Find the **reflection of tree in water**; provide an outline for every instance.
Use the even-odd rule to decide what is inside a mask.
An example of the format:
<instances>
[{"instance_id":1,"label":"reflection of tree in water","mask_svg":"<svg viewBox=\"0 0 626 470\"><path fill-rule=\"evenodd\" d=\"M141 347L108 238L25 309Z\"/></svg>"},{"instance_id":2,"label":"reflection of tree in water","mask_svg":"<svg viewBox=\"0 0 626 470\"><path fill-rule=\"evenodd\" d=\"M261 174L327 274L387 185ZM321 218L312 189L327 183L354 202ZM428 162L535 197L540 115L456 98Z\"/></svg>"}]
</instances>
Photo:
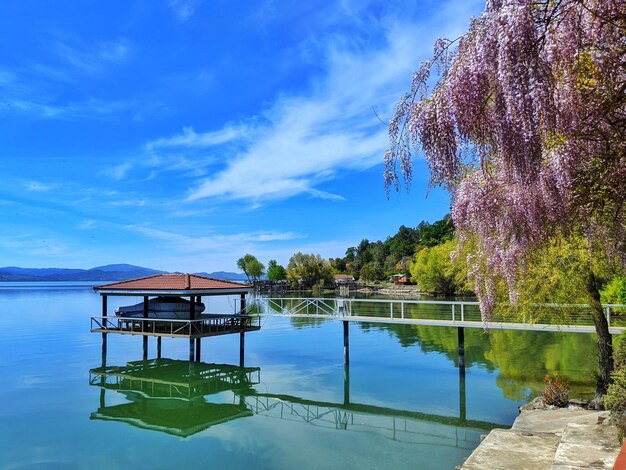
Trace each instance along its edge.
<instances>
[{"instance_id":1,"label":"reflection of tree in water","mask_svg":"<svg viewBox=\"0 0 626 470\"><path fill-rule=\"evenodd\" d=\"M294 317L290 318L290 322L293 327L297 329L301 329L313 327L320 327L324 322L329 321L321 318Z\"/></svg>"},{"instance_id":2,"label":"reflection of tree in water","mask_svg":"<svg viewBox=\"0 0 626 470\"><path fill-rule=\"evenodd\" d=\"M518 401L540 394L544 386L543 381L546 374L558 371L560 375L568 380L572 389L571 396L582 396L593 395L597 371L597 348L595 336L591 334L569 333L558 333L511 330L492 330L486 333L479 329L465 328L465 367L480 366L490 371L498 371L497 384L503 391L505 397ZM395 336L403 347L418 346L422 352L437 352L443 354L458 367L458 350L457 329L429 326L366 324L360 325L364 330L376 329L388 331Z\"/></svg>"}]
</instances>

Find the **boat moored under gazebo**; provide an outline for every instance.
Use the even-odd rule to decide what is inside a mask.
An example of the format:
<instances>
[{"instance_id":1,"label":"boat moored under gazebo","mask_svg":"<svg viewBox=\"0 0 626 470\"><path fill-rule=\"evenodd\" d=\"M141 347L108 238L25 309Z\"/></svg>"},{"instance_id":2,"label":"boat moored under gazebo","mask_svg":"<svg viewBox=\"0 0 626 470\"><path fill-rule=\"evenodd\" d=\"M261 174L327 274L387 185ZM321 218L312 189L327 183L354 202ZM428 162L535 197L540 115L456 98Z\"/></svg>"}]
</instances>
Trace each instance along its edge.
<instances>
[{"instance_id":1,"label":"boat moored under gazebo","mask_svg":"<svg viewBox=\"0 0 626 470\"><path fill-rule=\"evenodd\" d=\"M253 287L249 285L190 274L159 274L159 275L96 286L92 288L102 296L102 315L91 317L91 332L102 332L102 347L105 355L107 347L107 334L126 334L143 336L144 356L147 356L147 344L149 335L157 337L157 349L160 357L161 337L188 338L190 343L190 360L196 360L200 360L201 337L240 333L240 360L243 365L244 336L246 332L260 330L260 323L257 316L244 314L246 295L253 291ZM241 299L239 313L232 314L214 313L201 313L196 311L198 305L202 303L202 296L238 295ZM107 302L108 296L143 296L143 315L108 315ZM182 318L162 317L149 310L156 298L176 298L188 298L189 313Z\"/></svg>"}]
</instances>

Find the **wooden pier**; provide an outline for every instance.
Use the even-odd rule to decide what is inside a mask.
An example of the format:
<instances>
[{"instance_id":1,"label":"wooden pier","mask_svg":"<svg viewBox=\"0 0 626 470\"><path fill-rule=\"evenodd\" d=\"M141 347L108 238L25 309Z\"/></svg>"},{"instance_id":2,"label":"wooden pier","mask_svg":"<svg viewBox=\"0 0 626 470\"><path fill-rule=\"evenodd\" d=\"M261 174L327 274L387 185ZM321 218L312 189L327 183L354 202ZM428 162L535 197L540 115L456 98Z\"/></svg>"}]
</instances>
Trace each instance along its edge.
<instances>
[{"instance_id":1,"label":"wooden pier","mask_svg":"<svg viewBox=\"0 0 626 470\"><path fill-rule=\"evenodd\" d=\"M326 319L342 322L344 361L348 365L350 360L349 341L349 324L353 322L424 326L452 327L457 329L459 361L464 376L464 328L520 330L550 332L595 333L595 328L587 305L570 305L566 307L579 311L579 315L570 315L570 322L566 324L534 322L532 317L517 321L504 317L493 317L487 324L481 320L478 302L466 301L453 301L339 298L283 298L256 297L243 311L265 316ZM603 306L611 334L619 334L626 330L626 318L616 317L612 325L612 311L616 309L625 309L624 305L607 304ZM558 305L550 305L557 310L564 306Z\"/></svg>"}]
</instances>

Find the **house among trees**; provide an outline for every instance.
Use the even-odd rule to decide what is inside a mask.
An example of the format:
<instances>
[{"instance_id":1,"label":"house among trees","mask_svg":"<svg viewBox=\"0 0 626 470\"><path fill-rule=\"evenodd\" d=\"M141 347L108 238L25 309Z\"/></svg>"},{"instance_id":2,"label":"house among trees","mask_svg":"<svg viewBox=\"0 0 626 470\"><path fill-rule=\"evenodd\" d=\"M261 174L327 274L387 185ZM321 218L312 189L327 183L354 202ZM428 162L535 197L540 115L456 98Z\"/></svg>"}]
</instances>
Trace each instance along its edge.
<instances>
[{"instance_id":1,"label":"house among trees","mask_svg":"<svg viewBox=\"0 0 626 470\"><path fill-rule=\"evenodd\" d=\"M356 282L351 274L335 274L334 277L335 284L338 286L347 285L351 285L356 284Z\"/></svg>"},{"instance_id":2,"label":"house among trees","mask_svg":"<svg viewBox=\"0 0 626 470\"><path fill-rule=\"evenodd\" d=\"M410 285L414 283L404 274L395 274L393 275L392 275L390 280L396 285Z\"/></svg>"}]
</instances>

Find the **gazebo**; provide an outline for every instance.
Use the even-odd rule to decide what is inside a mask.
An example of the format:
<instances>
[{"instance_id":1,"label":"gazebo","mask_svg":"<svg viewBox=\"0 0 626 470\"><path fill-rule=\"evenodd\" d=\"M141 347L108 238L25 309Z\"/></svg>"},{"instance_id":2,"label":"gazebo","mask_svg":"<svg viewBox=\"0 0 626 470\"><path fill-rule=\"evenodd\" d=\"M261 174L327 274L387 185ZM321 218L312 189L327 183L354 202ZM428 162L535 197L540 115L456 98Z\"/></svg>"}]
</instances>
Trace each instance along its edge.
<instances>
[{"instance_id":1,"label":"gazebo","mask_svg":"<svg viewBox=\"0 0 626 470\"><path fill-rule=\"evenodd\" d=\"M92 288L102 296L102 316L91 317L91 332L102 332L102 341L103 355L107 352L107 334L111 333L137 335L143 336L144 359L147 355L148 336L157 336L157 353L160 358L161 337L189 338L190 350L190 360L194 360L194 348L196 361L200 361L201 345L201 338L211 336L240 333L240 360L243 365L243 357L245 332L260 330L260 324L255 316L244 314L246 294L253 292L253 287L249 285L190 274L161 274L152 276L96 286ZM189 319L154 318L149 316L149 302L151 296L166 297L189 297ZM241 300L239 312L234 314L200 313L195 312L195 305L201 302L202 296L239 295ZM143 296L143 317L109 316L107 310L107 296Z\"/></svg>"}]
</instances>

